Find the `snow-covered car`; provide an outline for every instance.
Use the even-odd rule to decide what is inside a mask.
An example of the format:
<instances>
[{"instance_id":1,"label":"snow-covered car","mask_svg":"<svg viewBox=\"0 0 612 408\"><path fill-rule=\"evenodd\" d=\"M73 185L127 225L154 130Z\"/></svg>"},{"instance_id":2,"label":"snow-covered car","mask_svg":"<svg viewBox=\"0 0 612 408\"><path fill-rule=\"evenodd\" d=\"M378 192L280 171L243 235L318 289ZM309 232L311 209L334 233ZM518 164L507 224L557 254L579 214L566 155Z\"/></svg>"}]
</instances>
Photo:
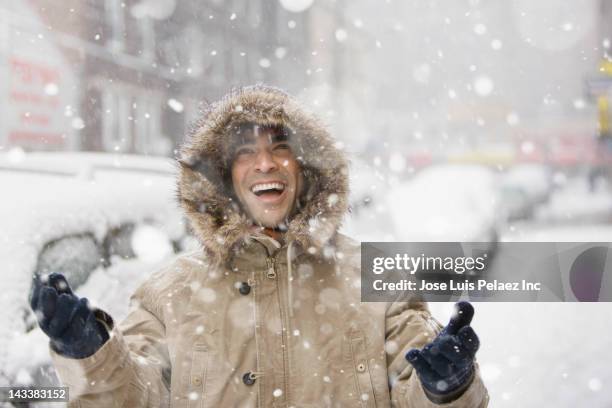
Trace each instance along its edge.
<instances>
[{"instance_id":1,"label":"snow-covered car","mask_svg":"<svg viewBox=\"0 0 612 408\"><path fill-rule=\"evenodd\" d=\"M394 225L394 240L400 242L410 242L409 250L417 254L422 253L429 257L443 258L468 256L487 258L486 264L493 259L497 247L498 211L499 200L497 186L498 176L491 169L478 165L442 164L428 167L420 171L410 180L392 189L385 199L389 217ZM421 279L446 281L449 275L456 273L443 267L437 270L417 271L416 278ZM486 267L483 271L469 270L464 273L463 278L475 279L486 274ZM451 291L429 296L442 300L448 300L453 293ZM471 244L462 246L462 242Z\"/></svg>"},{"instance_id":2,"label":"snow-covered car","mask_svg":"<svg viewBox=\"0 0 612 408\"><path fill-rule=\"evenodd\" d=\"M352 197L361 197L356 192L373 190L372 204L351 215L343 228L343 232L361 241L387 241L420 243L439 242L468 242L479 243L478 250L493 256L496 248L499 217L498 175L487 167L475 165L444 165L428 166L407 181L387 180L382 175L379 183L372 185L372 176L365 172L351 174ZM447 256L442 254L429 252L429 256ZM431 245L424 244L420 247L434 250ZM455 250L457 246L452 246L454 252L448 256L456 256ZM355 202L358 198L352 198L351 203Z\"/></svg>"},{"instance_id":3,"label":"snow-covered car","mask_svg":"<svg viewBox=\"0 0 612 408\"><path fill-rule=\"evenodd\" d=\"M395 227L394 236L397 241L450 242L495 242L497 238L497 222L499 199L497 187L497 175L491 170L483 166L446 164L427 167L416 174L411 180L392 189L385 199L389 214Z\"/></svg>"},{"instance_id":4,"label":"snow-covered car","mask_svg":"<svg viewBox=\"0 0 612 408\"><path fill-rule=\"evenodd\" d=\"M25 153L21 150L0 154L0 184L5 192L0 207L0 263L2 267L2 294L0 301L0 385L54 384L54 372L49 366L48 340L37 325L28 303L33 277L55 271L63 273L75 290L119 319L127 312L129 293L162 263L191 242L174 196L174 168L170 159L108 154L82 153Z\"/></svg>"},{"instance_id":5,"label":"snow-covered car","mask_svg":"<svg viewBox=\"0 0 612 408\"><path fill-rule=\"evenodd\" d=\"M389 241L410 243L408 249L417 254L424 253L431 257L485 256L492 261L497 246L498 212L499 201L497 185L498 177L496 173L487 167L475 165L455 165L445 164L430 166L423 169L407 181L383 183L384 188L375 195L377 204L360 213L357 219L349 222L344 231L362 241ZM447 279L449 271L445 270L433 271L427 271L428 279ZM486 272L466 271L465 277L474 277ZM357 177L350 182L358 184L368 179ZM475 244L467 245L456 244L462 242Z\"/></svg>"},{"instance_id":6,"label":"snow-covered car","mask_svg":"<svg viewBox=\"0 0 612 408\"><path fill-rule=\"evenodd\" d=\"M507 185L500 185L500 194L502 211L504 219L510 222L518 220L528 219L533 217L534 207L525 190L519 186Z\"/></svg>"},{"instance_id":7,"label":"snow-covered car","mask_svg":"<svg viewBox=\"0 0 612 408\"><path fill-rule=\"evenodd\" d=\"M476 165L436 165L425 168L408 180L390 182L375 167L362 162L351 165L350 178L351 193L350 202L353 211L342 231L358 239L373 241L450 242L487 242L493 245L496 241L499 218L499 204L498 175L487 167Z\"/></svg>"},{"instance_id":8,"label":"snow-covered car","mask_svg":"<svg viewBox=\"0 0 612 408\"><path fill-rule=\"evenodd\" d=\"M537 205L544 203L548 200L553 188L553 179L551 170L547 166L538 164L520 164L510 168L501 178L500 188L502 208L508 220L513 220L531 218Z\"/></svg>"}]
</instances>

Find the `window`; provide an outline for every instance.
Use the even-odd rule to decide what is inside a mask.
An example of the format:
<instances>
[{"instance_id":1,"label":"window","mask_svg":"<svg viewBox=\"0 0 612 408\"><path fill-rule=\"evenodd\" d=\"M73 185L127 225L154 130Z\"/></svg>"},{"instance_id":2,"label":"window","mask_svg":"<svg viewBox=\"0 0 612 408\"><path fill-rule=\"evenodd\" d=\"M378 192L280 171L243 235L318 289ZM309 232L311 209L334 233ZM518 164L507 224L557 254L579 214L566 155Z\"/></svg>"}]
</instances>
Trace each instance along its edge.
<instances>
[{"instance_id":1,"label":"window","mask_svg":"<svg viewBox=\"0 0 612 408\"><path fill-rule=\"evenodd\" d=\"M110 263L110 258L113 256L117 256L126 259L134 258L135 254L131 242L134 229L134 224L126 224L119 227L111 229L105 239L104 244L106 263L107 267Z\"/></svg>"},{"instance_id":2,"label":"window","mask_svg":"<svg viewBox=\"0 0 612 408\"><path fill-rule=\"evenodd\" d=\"M103 146L105 151L109 151L132 152L133 121L134 117L132 99L130 95L126 93L120 93L110 89L104 90L103 101L103 119L102 123L103 141Z\"/></svg>"},{"instance_id":3,"label":"window","mask_svg":"<svg viewBox=\"0 0 612 408\"><path fill-rule=\"evenodd\" d=\"M261 21L261 3L254 1L252 2L248 2L247 17L248 24L252 28L259 28Z\"/></svg>"},{"instance_id":4,"label":"window","mask_svg":"<svg viewBox=\"0 0 612 408\"><path fill-rule=\"evenodd\" d=\"M166 138L170 141L176 140L178 142L181 140L186 129L186 123L190 105L182 100L184 104L181 110L172 107L167 103L163 104L162 107L161 136Z\"/></svg>"},{"instance_id":5,"label":"window","mask_svg":"<svg viewBox=\"0 0 612 408\"><path fill-rule=\"evenodd\" d=\"M81 111L87 124L83 131L85 138L82 145L85 150L92 150L97 151L102 150L101 140L102 130L102 121L104 117L102 95L99 89L95 87L90 87L86 91L84 100L81 105Z\"/></svg>"},{"instance_id":6,"label":"window","mask_svg":"<svg viewBox=\"0 0 612 408\"><path fill-rule=\"evenodd\" d=\"M197 77L201 75L204 69L205 47L204 35L200 29L197 26L191 25L183 30L181 41L185 44L184 51L185 55L181 63L190 76Z\"/></svg>"},{"instance_id":7,"label":"window","mask_svg":"<svg viewBox=\"0 0 612 408\"><path fill-rule=\"evenodd\" d=\"M138 19L138 26L140 30L142 41L142 58L148 61L153 61L155 52L155 40L154 23L152 19L148 17L143 17L145 18Z\"/></svg>"},{"instance_id":8,"label":"window","mask_svg":"<svg viewBox=\"0 0 612 408\"><path fill-rule=\"evenodd\" d=\"M139 95L137 104L135 110L135 122L134 149L136 153L160 155L158 154L168 154L170 149L168 143L160 133L161 97L154 93L143 93Z\"/></svg>"},{"instance_id":9,"label":"window","mask_svg":"<svg viewBox=\"0 0 612 408\"><path fill-rule=\"evenodd\" d=\"M114 52L121 51L124 49L125 29L125 11L123 6L121 0L105 0L105 8L106 26L109 27L108 33L110 34L107 38L107 46Z\"/></svg>"},{"instance_id":10,"label":"window","mask_svg":"<svg viewBox=\"0 0 612 408\"><path fill-rule=\"evenodd\" d=\"M209 55L206 57L209 63L206 69L206 75L215 85L222 85L227 78L226 71L226 45L223 36L217 33L213 33L209 39Z\"/></svg>"},{"instance_id":11,"label":"window","mask_svg":"<svg viewBox=\"0 0 612 408\"><path fill-rule=\"evenodd\" d=\"M66 278L73 289L77 288L86 282L92 272L97 268L103 264L103 254L100 248L91 234L82 234L80 235L70 235L47 243L41 252L39 256L36 274L40 275L52 273L62 273Z\"/></svg>"}]
</instances>

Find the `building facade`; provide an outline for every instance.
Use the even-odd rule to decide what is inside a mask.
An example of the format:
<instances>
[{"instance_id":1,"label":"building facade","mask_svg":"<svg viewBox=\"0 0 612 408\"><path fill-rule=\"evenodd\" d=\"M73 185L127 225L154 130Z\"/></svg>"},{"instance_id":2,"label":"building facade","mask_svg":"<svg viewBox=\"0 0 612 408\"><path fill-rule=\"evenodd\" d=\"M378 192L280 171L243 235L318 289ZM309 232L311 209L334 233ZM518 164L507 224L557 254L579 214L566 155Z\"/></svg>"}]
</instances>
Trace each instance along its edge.
<instances>
[{"instance_id":1,"label":"building facade","mask_svg":"<svg viewBox=\"0 0 612 408\"><path fill-rule=\"evenodd\" d=\"M27 150L83 150L162 155L171 155L198 113L200 103L214 100L234 86L262 82L281 86L292 92L298 92L308 86L310 79L300 68L309 65L312 56L309 50L317 22L309 18L309 12L292 13L282 8L279 2L259 0L250 1L140 0L68 0L61 2L49 0L23 0L0 6L0 68L8 72L0 88L10 102L0 113L3 125L0 129L0 146L7 148L19 146ZM328 57L326 64L334 64Z\"/></svg>"}]
</instances>

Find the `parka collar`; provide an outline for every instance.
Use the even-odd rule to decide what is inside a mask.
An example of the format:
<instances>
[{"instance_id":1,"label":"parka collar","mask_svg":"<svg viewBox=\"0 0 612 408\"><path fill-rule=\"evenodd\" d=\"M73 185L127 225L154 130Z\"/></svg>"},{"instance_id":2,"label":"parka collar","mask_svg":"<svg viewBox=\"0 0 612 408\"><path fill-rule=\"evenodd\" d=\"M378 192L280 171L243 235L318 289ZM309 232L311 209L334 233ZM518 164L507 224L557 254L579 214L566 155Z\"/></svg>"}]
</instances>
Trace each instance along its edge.
<instances>
[{"instance_id":1,"label":"parka collar","mask_svg":"<svg viewBox=\"0 0 612 408\"><path fill-rule=\"evenodd\" d=\"M347 161L321 123L301 107L295 99L279 89L261 85L257 85L233 90L219 101L206 107L201 118L181 149L179 160L178 197L193 231L212 261L224 263L251 238L251 222L231 195L231 188L228 184L231 129L242 123L249 122L261 125L281 125L287 127L292 133L294 140L293 148L302 168L307 188L300 200L301 204L300 210L289 222L285 236L287 242L293 241L310 254L319 254L334 238L348 207L348 176Z\"/></svg>"}]
</instances>

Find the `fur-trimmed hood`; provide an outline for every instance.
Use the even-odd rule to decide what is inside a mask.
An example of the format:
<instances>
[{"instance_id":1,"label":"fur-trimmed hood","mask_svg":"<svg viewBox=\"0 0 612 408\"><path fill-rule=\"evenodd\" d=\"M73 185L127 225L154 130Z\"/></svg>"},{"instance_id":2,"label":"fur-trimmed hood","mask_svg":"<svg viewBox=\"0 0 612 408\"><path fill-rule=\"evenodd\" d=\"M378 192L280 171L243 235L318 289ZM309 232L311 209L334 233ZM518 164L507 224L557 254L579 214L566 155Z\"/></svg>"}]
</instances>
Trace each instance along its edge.
<instances>
[{"instance_id":1,"label":"fur-trimmed hood","mask_svg":"<svg viewBox=\"0 0 612 408\"><path fill-rule=\"evenodd\" d=\"M348 168L346 158L335 146L334 142L325 128L312 114L306 112L295 99L280 89L262 85L256 85L233 90L217 102L208 105L180 151L178 186L178 197L194 233L213 260L221 262L226 260L231 251L244 243L251 234L250 230L252 223L243 212L233 196L228 180L230 161L231 130L246 122L262 125L283 125L292 132L292 147L302 169L306 188L300 198L301 205L298 211L289 221L285 238L298 243L306 250L312 253L318 252L335 236L348 207Z\"/></svg>"}]
</instances>

